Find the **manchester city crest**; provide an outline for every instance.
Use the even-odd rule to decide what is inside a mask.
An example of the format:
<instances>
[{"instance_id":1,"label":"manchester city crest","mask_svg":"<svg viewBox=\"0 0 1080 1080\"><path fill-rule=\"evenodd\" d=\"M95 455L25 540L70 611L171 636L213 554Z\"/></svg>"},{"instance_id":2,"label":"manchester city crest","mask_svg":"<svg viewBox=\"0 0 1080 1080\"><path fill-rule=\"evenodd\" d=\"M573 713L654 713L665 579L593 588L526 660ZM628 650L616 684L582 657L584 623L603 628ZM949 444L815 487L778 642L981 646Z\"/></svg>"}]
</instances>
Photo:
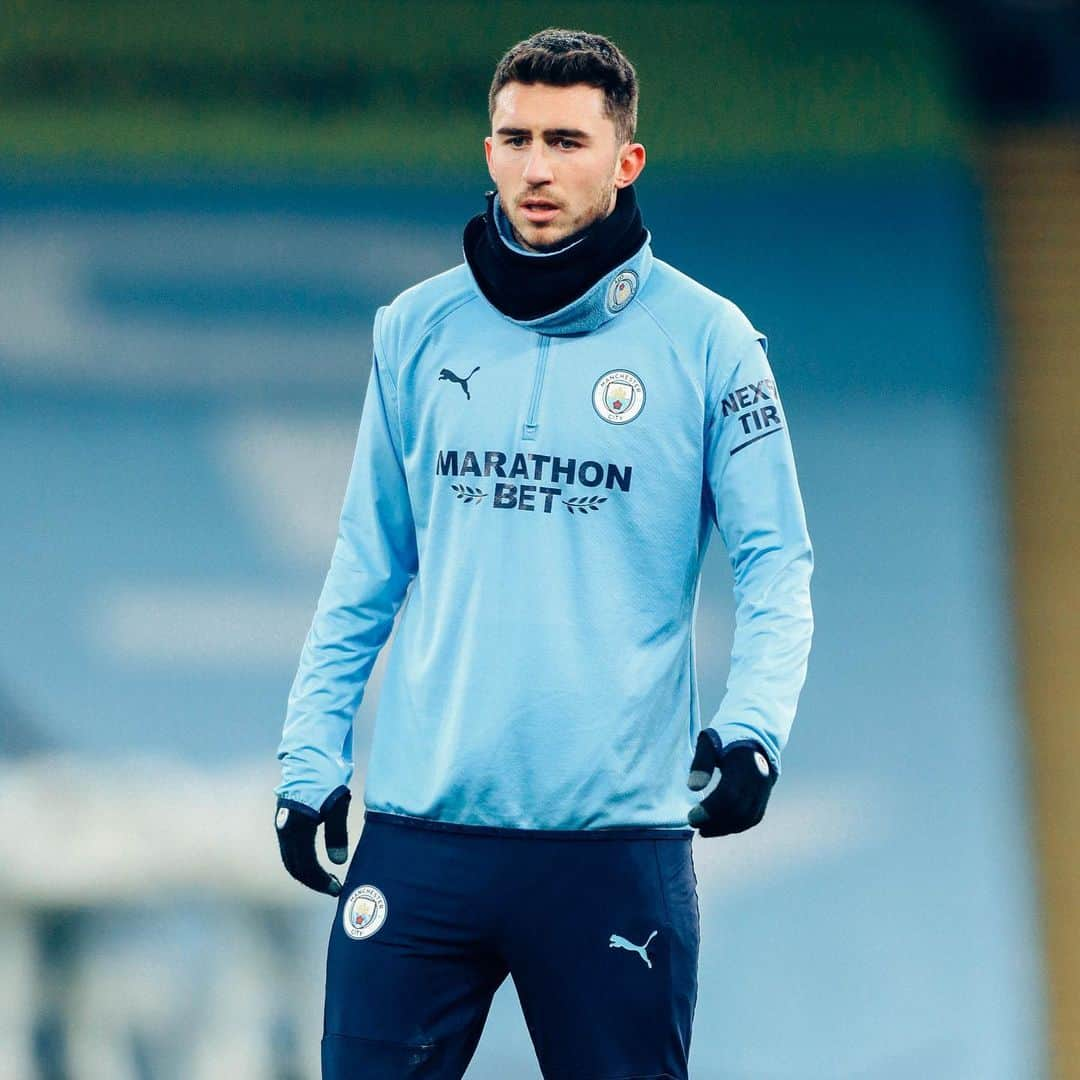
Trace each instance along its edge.
<instances>
[{"instance_id":1,"label":"manchester city crest","mask_svg":"<svg viewBox=\"0 0 1080 1080\"><path fill-rule=\"evenodd\" d=\"M638 289L638 275L632 270L624 270L613 279L609 286L606 300L609 311L614 314L620 312L632 299Z\"/></svg>"},{"instance_id":2,"label":"manchester city crest","mask_svg":"<svg viewBox=\"0 0 1080 1080\"><path fill-rule=\"evenodd\" d=\"M377 887L365 885L358 888L351 893L343 908L342 916L344 932L353 940L361 940L371 937L382 927L387 915L387 903L385 897Z\"/></svg>"},{"instance_id":3,"label":"manchester city crest","mask_svg":"<svg viewBox=\"0 0 1080 1080\"><path fill-rule=\"evenodd\" d=\"M645 403L645 390L642 381L632 372L625 370L613 370L607 372L598 379L594 386L592 397L594 407L599 416L606 421L613 424L626 424L639 415Z\"/></svg>"}]
</instances>

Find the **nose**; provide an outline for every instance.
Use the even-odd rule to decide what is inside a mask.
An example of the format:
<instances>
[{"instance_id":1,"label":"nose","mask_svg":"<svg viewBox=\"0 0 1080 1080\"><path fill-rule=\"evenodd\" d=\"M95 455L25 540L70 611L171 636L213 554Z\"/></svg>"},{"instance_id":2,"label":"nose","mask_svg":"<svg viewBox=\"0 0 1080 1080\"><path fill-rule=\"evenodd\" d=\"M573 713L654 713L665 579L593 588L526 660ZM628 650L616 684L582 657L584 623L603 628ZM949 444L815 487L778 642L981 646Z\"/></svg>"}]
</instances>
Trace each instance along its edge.
<instances>
[{"instance_id":1,"label":"nose","mask_svg":"<svg viewBox=\"0 0 1080 1080\"><path fill-rule=\"evenodd\" d=\"M544 143L534 145L527 158L522 180L529 186L536 186L549 183L553 180L553 174L547 156L547 149Z\"/></svg>"}]
</instances>

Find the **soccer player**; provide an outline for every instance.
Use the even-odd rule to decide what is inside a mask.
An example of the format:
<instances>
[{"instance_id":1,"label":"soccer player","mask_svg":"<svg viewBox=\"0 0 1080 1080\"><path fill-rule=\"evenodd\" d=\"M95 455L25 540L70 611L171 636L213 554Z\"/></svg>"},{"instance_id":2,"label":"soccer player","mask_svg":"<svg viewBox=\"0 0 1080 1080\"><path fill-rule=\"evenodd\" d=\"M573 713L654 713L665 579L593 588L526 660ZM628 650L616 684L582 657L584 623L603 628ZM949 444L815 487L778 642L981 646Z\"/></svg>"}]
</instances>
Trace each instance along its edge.
<instances>
[{"instance_id":1,"label":"soccer player","mask_svg":"<svg viewBox=\"0 0 1080 1080\"><path fill-rule=\"evenodd\" d=\"M812 630L809 584L813 561L784 410L760 334L737 307L653 256L633 186L645 164L645 147L635 140L637 75L620 49L600 35L550 28L516 45L499 61L490 90L486 159L496 190L464 230L464 263L407 290L375 314L373 359L335 550L289 697L275 827L286 869L307 886L339 898L329 942L322 1058L324 1078L460 1078L472 1058L496 988L511 974L545 1078L686 1077L698 966L698 908L690 839L738 833L762 820L804 680ZM702 728L695 670L694 623L702 558L715 525L733 566L737 625L726 696ZM319 824L331 862L345 863L354 717L374 662L404 604L379 703L365 787L365 826L343 884L319 865L314 845Z\"/></svg>"}]
</instances>

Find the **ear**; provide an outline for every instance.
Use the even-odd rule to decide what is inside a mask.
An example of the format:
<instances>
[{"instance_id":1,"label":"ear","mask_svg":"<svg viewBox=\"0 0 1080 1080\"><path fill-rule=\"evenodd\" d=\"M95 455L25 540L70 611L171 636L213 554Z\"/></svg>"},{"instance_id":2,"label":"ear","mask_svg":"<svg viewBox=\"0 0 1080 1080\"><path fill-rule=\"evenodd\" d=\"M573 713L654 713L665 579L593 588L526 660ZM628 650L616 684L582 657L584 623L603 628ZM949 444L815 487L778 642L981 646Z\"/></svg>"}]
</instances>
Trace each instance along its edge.
<instances>
[{"instance_id":1,"label":"ear","mask_svg":"<svg viewBox=\"0 0 1080 1080\"><path fill-rule=\"evenodd\" d=\"M493 181L495 177L492 165L493 143L493 139L489 136L484 139L485 156L490 177Z\"/></svg>"},{"instance_id":2,"label":"ear","mask_svg":"<svg viewBox=\"0 0 1080 1080\"><path fill-rule=\"evenodd\" d=\"M639 143L628 143L621 149L616 171L615 184L616 188L622 188L634 183L645 167L646 155L645 147Z\"/></svg>"}]
</instances>

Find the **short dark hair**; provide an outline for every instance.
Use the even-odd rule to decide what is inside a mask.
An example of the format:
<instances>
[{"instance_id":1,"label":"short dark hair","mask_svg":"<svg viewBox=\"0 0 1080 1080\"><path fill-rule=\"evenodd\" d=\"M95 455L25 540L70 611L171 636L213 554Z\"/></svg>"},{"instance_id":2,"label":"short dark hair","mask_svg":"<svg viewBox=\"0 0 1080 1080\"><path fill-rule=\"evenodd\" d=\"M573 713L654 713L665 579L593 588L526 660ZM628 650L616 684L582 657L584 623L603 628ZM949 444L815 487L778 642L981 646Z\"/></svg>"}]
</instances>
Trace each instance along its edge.
<instances>
[{"instance_id":1,"label":"short dark hair","mask_svg":"<svg viewBox=\"0 0 1080 1080\"><path fill-rule=\"evenodd\" d=\"M603 90L605 113L613 122L620 143L632 140L636 131L638 96L637 76L633 65L613 42L603 36L576 30L547 28L514 45L498 62L489 92L489 117L494 115L496 95L509 82L562 86L586 84Z\"/></svg>"}]
</instances>

